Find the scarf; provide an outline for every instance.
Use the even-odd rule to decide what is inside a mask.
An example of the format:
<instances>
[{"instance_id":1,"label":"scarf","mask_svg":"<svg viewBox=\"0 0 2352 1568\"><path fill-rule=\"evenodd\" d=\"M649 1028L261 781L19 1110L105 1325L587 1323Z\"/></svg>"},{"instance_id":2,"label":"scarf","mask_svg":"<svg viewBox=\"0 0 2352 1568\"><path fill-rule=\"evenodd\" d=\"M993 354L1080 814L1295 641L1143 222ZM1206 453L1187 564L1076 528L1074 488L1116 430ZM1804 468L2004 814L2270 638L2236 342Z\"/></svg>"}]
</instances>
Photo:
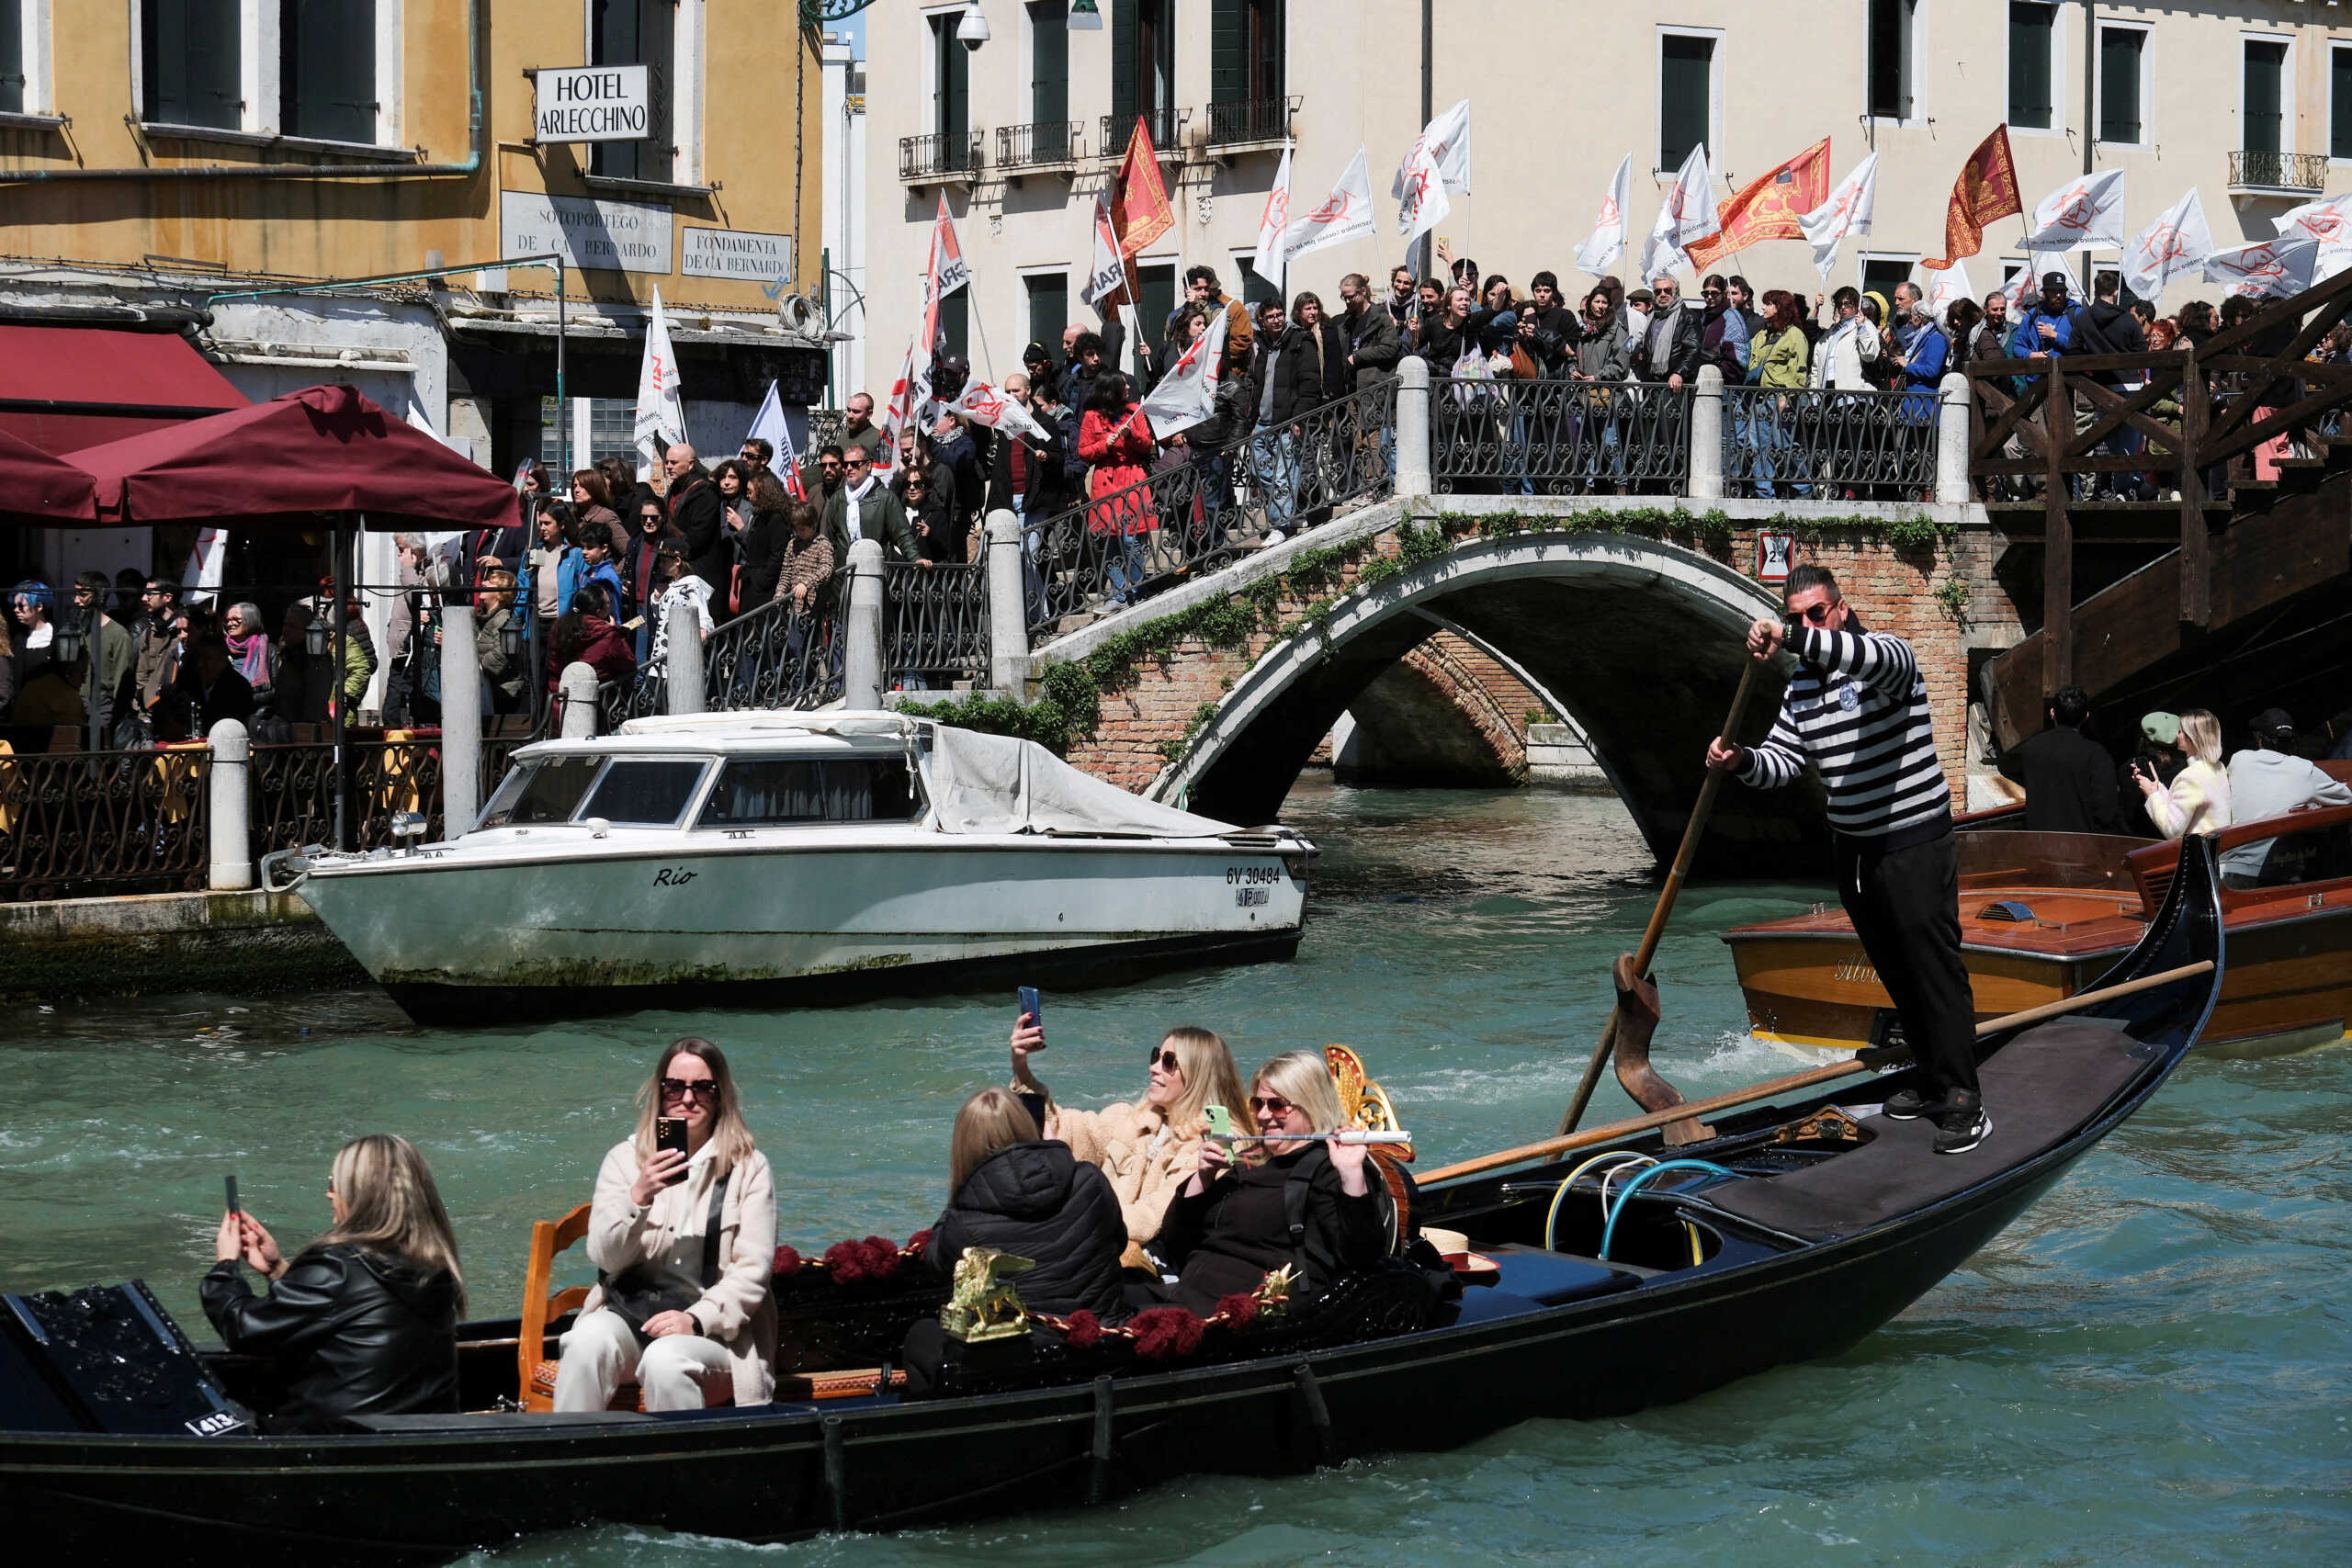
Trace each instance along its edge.
<instances>
[{"instance_id":1,"label":"scarf","mask_svg":"<svg viewBox=\"0 0 2352 1568\"><path fill-rule=\"evenodd\" d=\"M265 634L257 631L242 637L230 633L225 638L235 669L255 691L262 690L271 684L268 673L268 639Z\"/></svg>"}]
</instances>

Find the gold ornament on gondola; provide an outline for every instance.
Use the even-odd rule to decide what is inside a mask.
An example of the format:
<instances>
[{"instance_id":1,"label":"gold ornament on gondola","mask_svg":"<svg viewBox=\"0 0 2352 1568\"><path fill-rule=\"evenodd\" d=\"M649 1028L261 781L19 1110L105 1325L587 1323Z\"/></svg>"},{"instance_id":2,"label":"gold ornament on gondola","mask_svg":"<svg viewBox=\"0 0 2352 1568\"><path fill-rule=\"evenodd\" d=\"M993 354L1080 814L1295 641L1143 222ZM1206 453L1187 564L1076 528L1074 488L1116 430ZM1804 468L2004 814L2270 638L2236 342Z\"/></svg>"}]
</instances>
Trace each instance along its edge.
<instances>
[{"instance_id":1,"label":"gold ornament on gondola","mask_svg":"<svg viewBox=\"0 0 2352 1568\"><path fill-rule=\"evenodd\" d=\"M954 1272L949 1301L940 1310L940 1324L948 1337L969 1344L1017 1337L1027 1332L1024 1321L1025 1309L1009 1277L1035 1268L1035 1261L992 1248L974 1247L967 1249L959 1258Z\"/></svg>"},{"instance_id":2,"label":"gold ornament on gondola","mask_svg":"<svg viewBox=\"0 0 2352 1568\"><path fill-rule=\"evenodd\" d=\"M1335 1043L1325 1046L1325 1057L1337 1083L1344 1124L1353 1129L1370 1132L1399 1132L1405 1130L1385 1090L1376 1082L1370 1080L1360 1057L1349 1047Z\"/></svg>"}]
</instances>

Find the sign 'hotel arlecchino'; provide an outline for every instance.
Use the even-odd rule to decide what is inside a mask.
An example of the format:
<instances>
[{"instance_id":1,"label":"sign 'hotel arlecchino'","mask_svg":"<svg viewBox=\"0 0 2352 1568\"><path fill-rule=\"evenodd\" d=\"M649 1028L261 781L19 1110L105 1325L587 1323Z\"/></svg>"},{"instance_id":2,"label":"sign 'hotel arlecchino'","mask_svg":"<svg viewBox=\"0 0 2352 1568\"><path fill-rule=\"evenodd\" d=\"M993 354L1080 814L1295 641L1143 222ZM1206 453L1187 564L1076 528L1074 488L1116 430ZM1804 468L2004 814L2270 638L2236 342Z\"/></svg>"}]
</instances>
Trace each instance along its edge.
<instances>
[{"instance_id":1,"label":"sign 'hotel arlecchino'","mask_svg":"<svg viewBox=\"0 0 2352 1568\"><path fill-rule=\"evenodd\" d=\"M540 68L536 74L536 140L544 142L590 142L642 140L650 135L650 69L642 63L571 68Z\"/></svg>"}]
</instances>

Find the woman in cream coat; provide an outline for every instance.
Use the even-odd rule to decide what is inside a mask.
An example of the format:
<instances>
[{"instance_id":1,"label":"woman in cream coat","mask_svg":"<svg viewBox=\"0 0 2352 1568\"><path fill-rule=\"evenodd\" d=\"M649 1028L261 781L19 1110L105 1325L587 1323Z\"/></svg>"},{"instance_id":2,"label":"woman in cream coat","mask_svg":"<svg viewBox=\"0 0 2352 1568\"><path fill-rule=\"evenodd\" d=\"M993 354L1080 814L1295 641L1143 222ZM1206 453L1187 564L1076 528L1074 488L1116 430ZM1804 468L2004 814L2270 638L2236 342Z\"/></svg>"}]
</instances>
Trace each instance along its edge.
<instances>
[{"instance_id":1,"label":"woman in cream coat","mask_svg":"<svg viewBox=\"0 0 2352 1568\"><path fill-rule=\"evenodd\" d=\"M553 1401L557 1411L601 1411L622 1382L637 1381L647 1411L703 1408L717 1380L729 1379L736 1405L765 1404L772 1398L776 1327L770 1289L775 1242L775 1198L770 1167L744 1123L724 1055L706 1040L687 1036L666 1047L640 1097L636 1133L606 1154L598 1176L585 1246L601 1279L564 1341ZM607 1304L608 1284L633 1270L633 1282L657 1284L672 1305L644 1315L640 1331ZM688 1153L656 1149L656 1117L684 1119ZM723 1176L717 1256L707 1278L705 1264L713 1190Z\"/></svg>"},{"instance_id":2,"label":"woman in cream coat","mask_svg":"<svg viewBox=\"0 0 2352 1568\"><path fill-rule=\"evenodd\" d=\"M1124 1261L1130 1267L1146 1267L1141 1246L1158 1234L1170 1197L1197 1168L1207 1104L1224 1104L1243 1125L1246 1096L1229 1051L1218 1034L1189 1025L1172 1029L1150 1053L1146 1089L1133 1103L1116 1102L1097 1112L1051 1106L1050 1093L1029 1067L1029 1054L1046 1047L1043 1027L1024 1012L1010 1037L1015 1089L1047 1097L1050 1108L1044 1136L1068 1143L1077 1159L1098 1166L1110 1179L1130 1239Z\"/></svg>"}]
</instances>

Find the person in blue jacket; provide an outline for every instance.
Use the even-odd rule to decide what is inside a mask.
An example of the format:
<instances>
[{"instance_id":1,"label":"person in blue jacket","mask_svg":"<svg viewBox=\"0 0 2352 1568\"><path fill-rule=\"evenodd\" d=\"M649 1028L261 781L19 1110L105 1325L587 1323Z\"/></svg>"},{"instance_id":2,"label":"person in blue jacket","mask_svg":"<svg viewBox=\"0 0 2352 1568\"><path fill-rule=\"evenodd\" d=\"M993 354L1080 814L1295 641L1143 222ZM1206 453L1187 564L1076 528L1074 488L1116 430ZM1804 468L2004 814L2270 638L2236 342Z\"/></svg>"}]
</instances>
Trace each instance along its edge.
<instances>
[{"instance_id":1,"label":"person in blue jacket","mask_svg":"<svg viewBox=\"0 0 2352 1568\"><path fill-rule=\"evenodd\" d=\"M587 567L582 553L570 537L571 515L569 507L554 504L541 507L537 519L537 538L525 557L517 582L515 604L519 628L526 638L542 615L550 628L585 581ZM555 585L553 592L547 592L547 579L551 572Z\"/></svg>"},{"instance_id":2,"label":"person in blue jacket","mask_svg":"<svg viewBox=\"0 0 2352 1568\"><path fill-rule=\"evenodd\" d=\"M615 564L616 546L610 525L594 523L583 525L580 531L581 586L602 587L610 604L606 615L617 625L623 618L623 611L628 603L621 579Z\"/></svg>"},{"instance_id":3,"label":"person in blue jacket","mask_svg":"<svg viewBox=\"0 0 2352 1568\"><path fill-rule=\"evenodd\" d=\"M2066 275L2055 271L2043 275L2040 299L2021 314L2012 332L2007 345L2011 357L2023 358L2038 356L2059 357L2075 351L2075 324L2083 307L2072 301Z\"/></svg>"},{"instance_id":4,"label":"person in blue jacket","mask_svg":"<svg viewBox=\"0 0 2352 1568\"><path fill-rule=\"evenodd\" d=\"M1915 285L1906 282L1897 286L1895 296L1895 348L1893 357L1902 389L1928 395L1906 397L1902 403L1903 418L1916 423L1930 422L1936 417L1940 381L1950 361L1950 341L1928 310L1923 294Z\"/></svg>"}]
</instances>

